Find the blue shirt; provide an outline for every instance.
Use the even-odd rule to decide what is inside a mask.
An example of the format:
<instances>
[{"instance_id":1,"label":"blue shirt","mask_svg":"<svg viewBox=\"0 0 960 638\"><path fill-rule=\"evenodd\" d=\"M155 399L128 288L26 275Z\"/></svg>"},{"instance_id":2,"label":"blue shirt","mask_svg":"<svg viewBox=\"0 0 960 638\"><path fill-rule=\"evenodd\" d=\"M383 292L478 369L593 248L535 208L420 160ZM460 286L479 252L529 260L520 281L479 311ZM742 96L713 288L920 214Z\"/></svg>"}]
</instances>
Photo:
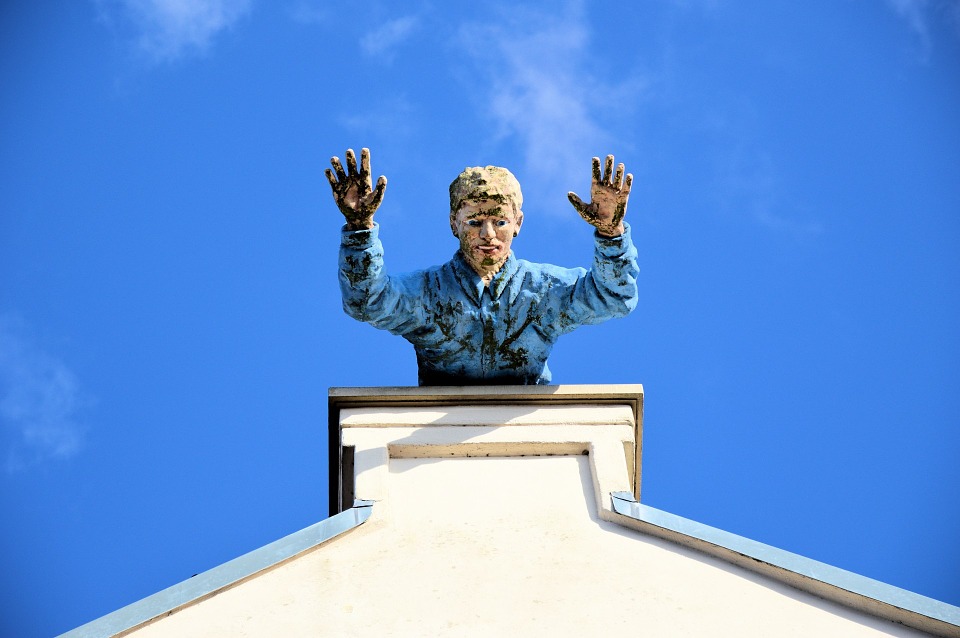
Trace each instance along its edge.
<instances>
[{"instance_id":1,"label":"blue shirt","mask_svg":"<svg viewBox=\"0 0 960 638\"><path fill-rule=\"evenodd\" d=\"M546 361L558 337L582 325L599 323L608 319L627 315L637 304L637 252L631 240L629 225L622 236L608 239L595 233L594 261L591 270L533 263L515 258L513 252L487 287L458 251L448 263L420 271L390 276L385 273L378 225L368 230L343 230L339 263L339 277L344 311L352 317L401 336L413 344L417 356L420 385L519 384L548 384L552 378Z\"/></svg>"}]
</instances>

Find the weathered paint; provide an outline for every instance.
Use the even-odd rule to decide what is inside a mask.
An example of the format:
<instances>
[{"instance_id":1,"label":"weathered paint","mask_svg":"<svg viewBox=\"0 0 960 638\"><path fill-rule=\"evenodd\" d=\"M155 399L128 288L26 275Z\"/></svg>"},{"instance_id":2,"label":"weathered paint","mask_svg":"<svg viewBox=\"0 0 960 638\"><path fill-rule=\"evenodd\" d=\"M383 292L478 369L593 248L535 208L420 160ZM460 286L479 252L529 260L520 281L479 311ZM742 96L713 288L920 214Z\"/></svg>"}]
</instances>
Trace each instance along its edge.
<instances>
[{"instance_id":1,"label":"weathered paint","mask_svg":"<svg viewBox=\"0 0 960 638\"><path fill-rule=\"evenodd\" d=\"M602 174L599 157L592 158L591 203L584 203L574 192L568 192L568 199L584 220L596 227L601 235L611 237L619 235L622 231L622 221L626 213L633 177L630 173L624 177L625 166L618 163L615 174L613 171L614 155L607 155L605 162L605 170Z\"/></svg>"},{"instance_id":2,"label":"weathered paint","mask_svg":"<svg viewBox=\"0 0 960 638\"><path fill-rule=\"evenodd\" d=\"M451 218L456 214L464 200L491 200L502 204L510 202L515 213L521 209L523 201L522 193L519 183L510 171L501 167L488 166L484 167L467 167L449 186Z\"/></svg>"},{"instance_id":3,"label":"weathered paint","mask_svg":"<svg viewBox=\"0 0 960 638\"><path fill-rule=\"evenodd\" d=\"M573 191L567 195L579 214L596 229L596 249L593 269L569 269L517 260L509 249L523 222L521 187L513 174L502 166L468 167L450 184L450 227L462 245L453 260L444 265L395 277L387 276L383 266L383 251L373 217L382 200L387 179L382 175L372 188L369 149L363 148L359 168L353 149L346 150L346 171L338 157L331 158L332 169L325 170L337 205L346 220L342 235L339 274L344 310L352 317L407 338L415 347L421 385L510 384L548 384L552 377L546 362L556 338L582 325L594 324L629 313L637 304L637 258L624 217L632 181L621 163L613 174L613 155L606 156L606 174L601 173L599 159L594 157L590 204L584 203Z\"/></svg>"},{"instance_id":4,"label":"weathered paint","mask_svg":"<svg viewBox=\"0 0 960 638\"><path fill-rule=\"evenodd\" d=\"M373 225L373 216L383 199L387 181L383 175L379 177L375 189L373 188L370 169L370 150L364 147L361 151L361 163L358 171L356 157L352 148L346 151L347 170L345 171L338 157L331 157L332 169L326 169L325 174L331 186L336 205L344 216L348 226L354 229L369 228Z\"/></svg>"},{"instance_id":5,"label":"weathered paint","mask_svg":"<svg viewBox=\"0 0 960 638\"><path fill-rule=\"evenodd\" d=\"M627 314L637 305L637 254L630 236L626 223L623 235L608 239L597 234L593 269L567 268L518 260L512 254L487 287L458 251L448 263L422 271L392 276L386 275L377 224L370 230L343 231L340 258L340 281L344 310L354 318L404 337L414 345L418 361L420 385L505 384L546 384L552 378L546 361L558 337L583 325L597 323Z\"/></svg>"}]
</instances>

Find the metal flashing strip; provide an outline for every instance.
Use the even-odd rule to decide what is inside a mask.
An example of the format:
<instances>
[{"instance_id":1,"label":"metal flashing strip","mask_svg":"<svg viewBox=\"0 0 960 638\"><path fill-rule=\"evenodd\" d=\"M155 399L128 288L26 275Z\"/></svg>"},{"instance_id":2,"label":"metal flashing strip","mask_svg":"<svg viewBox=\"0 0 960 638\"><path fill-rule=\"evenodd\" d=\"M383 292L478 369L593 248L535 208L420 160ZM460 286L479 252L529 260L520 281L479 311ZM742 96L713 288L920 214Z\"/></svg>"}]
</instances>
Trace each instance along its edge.
<instances>
[{"instance_id":1,"label":"metal flashing strip","mask_svg":"<svg viewBox=\"0 0 960 638\"><path fill-rule=\"evenodd\" d=\"M660 537L726 560L742 556L749 560L732 562L766 575L823 598L876 615L901 624L944 636L960 636L960 607L955 606L799 555L669 513L637 502L629 492L611 493L613 510L618 514L645 524L643 529Z\"/></svg>"},{"instance_id":2,"label":"metal flashing strip","mask_svg":"<svg viewBox=\"0 0 960 638\"><path fill-rule=\"evenodd\" d=\"M371 515L373 501L357 500L354 507L172 586L63 634L58 638L107 638L126 634L158 618L169 615L190 604L212 596L257 574L295 557L364 523Z\"/></svg>"}]
</instances>

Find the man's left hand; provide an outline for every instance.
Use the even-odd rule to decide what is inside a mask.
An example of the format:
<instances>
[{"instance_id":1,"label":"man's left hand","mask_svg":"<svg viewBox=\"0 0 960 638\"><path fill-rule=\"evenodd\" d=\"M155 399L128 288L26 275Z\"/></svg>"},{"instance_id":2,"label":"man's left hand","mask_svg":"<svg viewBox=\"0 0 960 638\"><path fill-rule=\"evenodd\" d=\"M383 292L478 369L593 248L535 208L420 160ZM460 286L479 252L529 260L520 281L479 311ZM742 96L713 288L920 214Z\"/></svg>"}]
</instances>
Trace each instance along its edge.
<instances>
[{"instance_id":1,"label":"man's left hand","mask_svg":"<svg viewBox=\"0 0 960 638\"><path fill-rule=\"evenodd\" d=\"M592 158L592 169L591 202L587 205L573 192L568 192L568 199L584 220L595 227L600 235L607 237L618 237L624 233L623 219L625 215L633 178L632 174L626 174L624 179L624 166L621 162L613 173L614 155L607 155L605 163L605 172L601 175L600 159L596 157Z\"/></svg>"}]
</instances>

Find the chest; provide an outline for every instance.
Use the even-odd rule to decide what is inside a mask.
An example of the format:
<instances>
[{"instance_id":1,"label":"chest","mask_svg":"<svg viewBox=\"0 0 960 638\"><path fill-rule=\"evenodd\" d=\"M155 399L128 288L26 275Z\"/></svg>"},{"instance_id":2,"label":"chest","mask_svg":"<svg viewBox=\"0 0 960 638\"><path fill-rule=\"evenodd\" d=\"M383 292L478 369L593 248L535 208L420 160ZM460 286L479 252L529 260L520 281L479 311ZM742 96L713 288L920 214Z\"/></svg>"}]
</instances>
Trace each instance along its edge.
<instances>
[{"instance_id":1,"label":"chest","mask_svg":"<svg viewBox=\"0 0 960 638\"><path fill-rule=\"evenodd\" d=\"M524 289L514 294L502 294L498 298L485 289L478 299L474 299L465 294L427 295L423 298L425 323L411 339L415 344L433 348L442 347L445 342L477 350L495 344L499 347L522 346L528 349L551 343L549 326L552 319L552 314L539 293Z\"/></svg>"}]
</instances>

